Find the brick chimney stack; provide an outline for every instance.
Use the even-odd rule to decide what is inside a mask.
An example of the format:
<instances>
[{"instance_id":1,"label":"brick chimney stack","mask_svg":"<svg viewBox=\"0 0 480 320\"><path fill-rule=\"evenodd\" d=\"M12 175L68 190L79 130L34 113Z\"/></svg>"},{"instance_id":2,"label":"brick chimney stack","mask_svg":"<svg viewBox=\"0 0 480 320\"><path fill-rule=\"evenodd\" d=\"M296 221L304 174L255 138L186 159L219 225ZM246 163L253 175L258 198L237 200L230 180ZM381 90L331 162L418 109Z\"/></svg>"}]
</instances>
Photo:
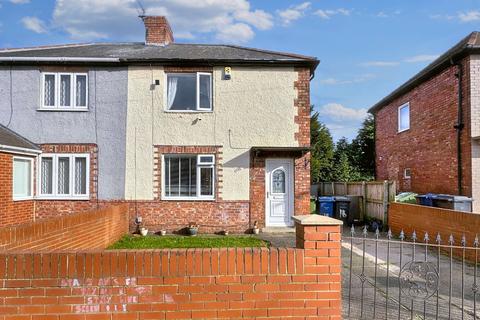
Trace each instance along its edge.
<instances>
[{"instance_id":1,"label":"brick chimney stack","mask_svg":"<svg viewBox=\"0 0 480 320\"><path fill-rule=\"evenodd\" d=\"M145 40L145 45L153 45L164 46L174 42L173 33L169 24L168 20L163 16L143 16L142 19L144 23L146 31Z\"/></svg>"}]
</instances>

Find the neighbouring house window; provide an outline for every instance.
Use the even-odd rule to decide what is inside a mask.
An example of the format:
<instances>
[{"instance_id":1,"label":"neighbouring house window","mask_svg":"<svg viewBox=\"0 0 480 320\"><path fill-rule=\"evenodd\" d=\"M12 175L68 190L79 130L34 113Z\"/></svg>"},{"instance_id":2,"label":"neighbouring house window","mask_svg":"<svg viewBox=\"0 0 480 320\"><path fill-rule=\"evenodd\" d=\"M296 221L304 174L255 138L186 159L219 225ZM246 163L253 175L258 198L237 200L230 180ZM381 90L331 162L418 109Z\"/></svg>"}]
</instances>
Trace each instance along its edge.
<instances>
[{"instance_id":1,"label":"neighbouring house window","mask_svg":"<svg viewBox=\"0 0 480 320\"><path fill-rule=\"evenodd\" d=\"M405 170L404 168L404 178L406 179L410 179L411 177L411 170L410 168L406 168Z\"/></svg>"},{"instance_id":2,"label":"neighbouring house window","mask_svg":"<svg viewBox=\"0 0 480 320\"><path fill-rule=\"evenodd\" d=\"M212 74L208 73L169 73L167 76L167 89L166 98L167 110L174 111L212 111Z\"/></svg>"},{"instance_id":3,"label":"neighbouring house window","mask_svg":"<svg viewBox=\"0 0 480 320\"><path fill-rule=\"evenodd\" d=\"M214 179L215 157L212 155L165 155L163 159L164 164L163 177L163 196L167 199L214 199Z\"/></svg>"},{"instance_id":4,"label":"neighbouring house window","mask_svg":"<svg viewBox=\"0 0 480 320\"><path fill-rule=\"evenodd\" d=\"M398 112L398 131L401 132L409 129L410 127L410 107L409 103L407 103L399 107Z\"/></svg>"},{"instance_id":5,"label":"neighbouring house window","mask_svg":"<svg viewBox=\"0 0 480 320\"><path fill-rule=\"evenodd\" d=\"M86 73L43 73L43 102L41 108L42 109L79 110L87 108L88 94L88 90L87 86L88 82L88 77Z\"/></svg>"},{"instance_id":6,"label":"neighbouring house window","mask_svg":"<svg viewBox=\"0 0 480 320\"><path fill-rule=\"evenodd\" d=\"M28 158L14 157L13 160L13 200L33 199L33 160Z\"/></svg>"},{"instance_id":7,"label":"neighbouring house window","mask_svg":"<svg viewBox=\"0 0 480 320\"><path fill-rule=\"evenodd\" d=\"M89 154L44 154L40 157L39 172L39 196L47 198L63 198L84 199L89 197Z\"/></svg>"}]
</instances>

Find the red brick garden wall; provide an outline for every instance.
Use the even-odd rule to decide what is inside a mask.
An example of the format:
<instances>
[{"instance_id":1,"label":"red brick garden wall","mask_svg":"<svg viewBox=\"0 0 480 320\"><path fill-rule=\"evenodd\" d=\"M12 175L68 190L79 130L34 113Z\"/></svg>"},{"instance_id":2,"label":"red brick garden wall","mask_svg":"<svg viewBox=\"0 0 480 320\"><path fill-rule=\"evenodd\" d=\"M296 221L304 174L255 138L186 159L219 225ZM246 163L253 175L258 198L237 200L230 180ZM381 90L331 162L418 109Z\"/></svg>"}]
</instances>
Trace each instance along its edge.
<instances>
[{"instance_id":1,"label":"red brick garden wall","mask_svg":"<svg viewBox=\"0 0 480 320\"><path fill-rule=\"evenodd\" d=\"M447 245L450 234L454 237L455 245L461 246L461 239L464 234L467 242L466 245L472 247L474 240L480 229L480 215L467 212L462 212L439 208L399 203L390 203L388 212L389 216L389 225L393 232L398 235L402 230L406 233L408 241L414 230L421 242L426 231L430 238L430 243L435 243L436 235L440 234L442 240L442 244ZM466 252L467 257L474 259L474 252L470 250Z\"/></svg>"},{"instance_id":2,"label":"red brick garden wall","mask_svg":"<svg viewBox=\"0 0 480 320\"><path fill-rule=\"evenodd\" d=\"M49 219L8 227L0 228L0 251L19 252L23 251L38 252L38 251L47 252L54 250L87 249L103 249L120 238L120 237L128 232L128 205L124 204L119 206L113 206L103 209L80 213Z\"/></svg>"},{"instance_id":3,"label":"red brick garden wall","mask_svg":"<svg viewBox=\"0 0 480 320\"><path fill-rule=\"evenodd\" d=\"M33 221L34 217L34 201L32 200L13 201L13 159L14 155L6 153L0 153L0 226L6 226Z\"/></svg>"},{"instance_id":4,"label":"red brick garden wall","mask_svg":"<svg viewBox=\"0 0 480 320\"><path fill-rule=\"evenodd\" d=\"M457 154L456 131L454 126L457 122L458 100L458 81L456 77L457 67L452 65L382 108L376 115L376 175L378 180L396 180L399 191L413 191L419 193L433 192L438 193L458 194L457 179ZM463 116L465 127L462 132L461 145L462 145L463 195L471 196L471 152L470 129L470 84L469 58L462 59L463 69ZM410 129L398 134L398 107L410 101ZM403 179L404 168L411 168L411 179Z\"/></svg>"},{"instance_id":5,"label":"red brick garden wall","mask_svg":"<svg viewBox=\"0 0 480 320\"><path fill-rule=\"evenodd\" d=\"M298 226L302 248L191 249L57 253L0 254L0 282L4 284L0 291L0 319L6 319L145 319L183 319L256 318L283 319L289 317L296 319L341 319L340 238L340 226Z\"/></svg>"}]
</instances>

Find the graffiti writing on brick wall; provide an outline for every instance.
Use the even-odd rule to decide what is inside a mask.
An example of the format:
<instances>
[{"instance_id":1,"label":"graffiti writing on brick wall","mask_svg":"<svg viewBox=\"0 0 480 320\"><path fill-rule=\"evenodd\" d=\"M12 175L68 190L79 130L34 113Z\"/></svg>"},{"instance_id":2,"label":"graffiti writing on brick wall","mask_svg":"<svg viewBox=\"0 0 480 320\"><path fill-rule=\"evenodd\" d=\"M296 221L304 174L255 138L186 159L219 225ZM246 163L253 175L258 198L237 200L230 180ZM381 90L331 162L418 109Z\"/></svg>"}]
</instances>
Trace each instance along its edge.
<instances>
[{"instance_id":1,"label":"graffiti writing on brick wall","mask_svg":"<svg viewBox=\"0 0 480 320\"><path fill-rule=\"evenodd\" d=\"M102 278L96 279L92 278L78 279L61 279L61 286L71 288L72 292L72 296L80 296L84 297L84 303L73 306L76 313L116 312L127 312L127 304L133 304L138 303L139 296L146 295L151 295L152 287L137 286L137 279L134 277L128 277L124 278L118 277L112 277L108 278Z\"/></svg>"}]
</instances>

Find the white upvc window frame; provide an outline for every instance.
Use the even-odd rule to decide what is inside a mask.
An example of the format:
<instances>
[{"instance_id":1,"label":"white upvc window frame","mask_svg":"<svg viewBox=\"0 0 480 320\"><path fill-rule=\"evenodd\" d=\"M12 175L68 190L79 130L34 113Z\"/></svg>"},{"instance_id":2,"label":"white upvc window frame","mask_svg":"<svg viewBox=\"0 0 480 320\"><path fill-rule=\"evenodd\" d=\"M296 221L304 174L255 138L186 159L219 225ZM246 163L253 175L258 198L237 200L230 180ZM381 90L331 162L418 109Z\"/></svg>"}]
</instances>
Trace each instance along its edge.
<instances>
[{"instance_id":1,"label":"white upvc window frame","mask_svg":"<svg viewBox=\"0 0 480 320\"><path fill-rule=\"evenodd\" d=\"M39 110L54 111L88 111L88 72L78 72L74 73L70 72L41 72L41 94L40 96L41 102ZM70 106L60 106L60 92L61 76L66 75L70 76ZM49 106L45 105L45 77L48 75L53 75L55 78L54 106ZM85 100L86 102L85 106L78 106L76 102L77 89L76 88L76 81L78 76L86 76L86 86L85 90L86 94Z\"/></svg>"},{"instance_id":2,"label":"white upvc window frame","mask_svg":"<svg viewBox=\"0 0 480 320\"><path fill-rule=\"evenodd\" d=\"M410 104L411 103L407 102L398 107L398 133L404 132L405 131L410 130L410 119L411 121L410 112ZM406 128L401 128L401 111L406 108L408 108L408 127Z\"/></svg>"},{"instance_id":3,"label":"white upvc window frame","mask_svg":"<svg viewBox=\"0 0 480 320\"><path fill-rule=\"evenodd\" d=\"M60 200L90 200L90 154L86 153L43 153L38 157L37 166L37 199ZM75 162L75 158L86 158L86 194L75 194L74 188ZM58 158L69 158L69 194L58 194ZM52 158L52 194L43 194L41 189L42 183L41 179L42 175L42 158Z\"/></svg>"},{"instance_id":4,"label":"white upvc window frame","mask_svg":"<svg viewBox=\"0 0 480 320\"><path fill-rule=\"evenodd\" d=\"M13 201L19 201L30 200L34 199L34 159L30 157L13 156L12 161L12 197ZM14 168L14 164L15 160L21 160L25 161L25 160L30 162L30 195L28 196L20 197L16 197L14 193L14 174L15 176Z\"/></svg>"},{"instance_id":5,"label":"white upvc window frame","mask_svg":"<svg viewBox=\"0 0 480 320\"><path fill-rule=\"evenodd\" d=\"M209 112L213 112L214 97L213 96L213 74L209 72L166 72L165 75L164 98L164 111L172 113L188 113ZM168 75L177 75L179 74L190 75L196 75L196 110L172 110L168 109ZM200 105L200 76L209 76L210 80L210 108L202 108Z\"/></svg>"},{"instance_id":6,"label":"white upvc window frame","mask_svg":"<svg viewBox=\"0 0 480 320\"><path fill-rule=\"evenodd\" d=\"M411 169L409 168L405 168L404 171L404 179L411 179ZM406 173L409 172L409 174Z\"/></svg>"},{"instance_id":7,"label":"white upvc window frame","mask_svg":"<svg viewBox=\"0 0 480 320\"><path fill-rule=\"evenodd\" d=\"M162 163L161 194L161 199L168 201L214 201L216 192L215 189L216 185L215 183L216 177L215 158L215 154L164 154L161 158ZM186 196L171 196L165 194L165 179L166 175L165 170L166 169L165 160L166 157L183 158L181 157L188 158L192 157L197 156L196 175L196 196L192 197ZM212 168L212 195L201 195L201 168ZM200 163L200 158L205 156L213 157L211 162L204 162ZM180 177L178 181L181 181Z\"/></svg>"}]
</instances>

